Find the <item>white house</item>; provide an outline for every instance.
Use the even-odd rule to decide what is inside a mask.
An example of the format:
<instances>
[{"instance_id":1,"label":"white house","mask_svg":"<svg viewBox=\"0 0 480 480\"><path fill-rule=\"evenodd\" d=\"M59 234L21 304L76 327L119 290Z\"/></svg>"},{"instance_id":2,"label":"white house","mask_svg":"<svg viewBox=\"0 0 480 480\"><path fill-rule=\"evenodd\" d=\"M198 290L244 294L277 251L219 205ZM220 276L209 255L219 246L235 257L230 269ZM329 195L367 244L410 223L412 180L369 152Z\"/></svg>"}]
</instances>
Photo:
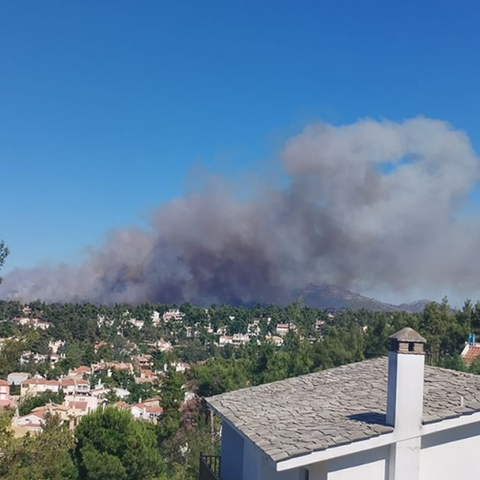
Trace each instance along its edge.
<instances>
[{"instance_id":1,"label":"white house","mask_svg":"<svg viewBox=\"0 0 480 480\"><path fill-rule=\"evenodd\" d=\"M11 372L7 377L9 384L18 385L20 385L23 381L28 379L31 375L29 373L21 372Z\"/></svg>"},{"instance_id":2,"label":"white house","mask_svg":"<svg viewBox=\"0 0 480 480\"><path fill-rule=\"evenodd\" d=\"M433 367L424 366L424 339L411 329L407 328L392 336L389 357L365 361L290 379L228 393L207 399L207 403L222 419L221 462L213 462L210 457L202 458L200 479L212 478L212 473L220 474L222 480L453 480L461 478L475 462L480 448L480 376ZM219 472L212 472L220 465Z\"/></svg>"}]
</instances>

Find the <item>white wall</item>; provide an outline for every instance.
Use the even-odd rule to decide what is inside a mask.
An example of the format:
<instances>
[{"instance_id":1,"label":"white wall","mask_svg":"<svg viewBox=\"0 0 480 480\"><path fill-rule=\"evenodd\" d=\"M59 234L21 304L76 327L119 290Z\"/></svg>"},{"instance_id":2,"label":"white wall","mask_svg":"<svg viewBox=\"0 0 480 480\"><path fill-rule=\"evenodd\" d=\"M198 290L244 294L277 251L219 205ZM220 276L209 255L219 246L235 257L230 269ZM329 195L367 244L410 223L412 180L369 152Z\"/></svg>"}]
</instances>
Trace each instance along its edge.
<instances>
[{"instance_id":1,"label":"white wall","mask_svg":"<svg viewBox=\"0 0 480 480\"><path fill-rule=\"evenodd\" d=\"M243 476L244 450L244 441L242 436L226 422L222 422L221 463L221 475L222 480L242 480Z\"/></svg>"},{"instance_id":2,"label":"white wall","mask_svg":"<svg viewBox=\"0 0 480 480\"><path fill-rule=\"evenodd\" d=\"M308 480L385 480L387 476L387 462L389 451L388 447L383 447L323 462L313 464L306 467L309 471ZM245 441L244 446L243 473L243 480L302 480L306 479L304 467L285 471L277 472L274 467L262 453L259 449L254 446L251 442Z\"/></svg>"},{"instance_id":3,"label":"white wall","mask_svg":"<svg viewBox=\"0 0 480 480\"><path fill-rule=\"evenodd\" d=\"M387 473L387 462L389 451L387 447L383 447L331 460L328 463L328 480L385 480Z\"/></svg>"},{"instance_id":4,"label":"white wall","mask_svg":"<svg viewBox=\"0 0 480 480\"><path fill-rule=\"evenodd\" d=\"M421 443L419 476L411 480L457 480L475 468L475 462L480 453L480 422L428 435L421 438ZM222 480L302 480L306 478L304 468L296 468L278 473L274 466L259 449L224 422L222 438ZM321 462L307 466L309 473L309 480L388 480L390 446L386 446Z\"/></svg>"},{"instance_id":5,"label":"white wall","mask_svg":"<svg viewBox=\"0 0 480 480\"><path fill-rule=\"evenodd\" d=\"M477 478L478 470L476 464L480 451L480 423L473 424L429 435L422 438L422 447L420 465L420 476L419 480L455 480L464 477Z\"/></svg>"}]
</instances>

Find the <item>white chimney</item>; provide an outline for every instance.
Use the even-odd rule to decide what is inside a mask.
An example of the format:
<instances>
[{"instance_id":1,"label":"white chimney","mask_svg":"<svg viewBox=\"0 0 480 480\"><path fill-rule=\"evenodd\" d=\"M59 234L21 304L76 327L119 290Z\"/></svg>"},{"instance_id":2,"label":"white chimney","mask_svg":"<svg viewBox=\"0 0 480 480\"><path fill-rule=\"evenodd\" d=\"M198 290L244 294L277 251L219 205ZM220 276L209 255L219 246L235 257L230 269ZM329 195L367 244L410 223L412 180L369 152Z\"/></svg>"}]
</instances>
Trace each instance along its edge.
<instances>
[{"instance_id":1,"label":"white chimney","mask_svg":"<svg viewBox=\"0 0 480 480\"><path fill-rule=\"evenodd\" d=\"M388 425L394 426L396 431L408 433L419 431L422 422L423 406L424 362L424 345L427 341L411 328L406 327L390 337L390 346L388 366L387 416L386 420Z\"/></svg>"},{"instance_id":2,"label":"white chimney","mask_svg":"<svg viewBox=\"0 0 480 480\"><path fill-rule=\"evenodd\" d=\"M419 480L420 470L421 436L416 434L421 430L423 409L424 363L424 345L427 341L411 328L405 328L390 337L390 346L388 368L387 412L386 423L394 427L397 435L397 441L390 446L389 465L389 480Z\"/></svg>"}]
</instances>

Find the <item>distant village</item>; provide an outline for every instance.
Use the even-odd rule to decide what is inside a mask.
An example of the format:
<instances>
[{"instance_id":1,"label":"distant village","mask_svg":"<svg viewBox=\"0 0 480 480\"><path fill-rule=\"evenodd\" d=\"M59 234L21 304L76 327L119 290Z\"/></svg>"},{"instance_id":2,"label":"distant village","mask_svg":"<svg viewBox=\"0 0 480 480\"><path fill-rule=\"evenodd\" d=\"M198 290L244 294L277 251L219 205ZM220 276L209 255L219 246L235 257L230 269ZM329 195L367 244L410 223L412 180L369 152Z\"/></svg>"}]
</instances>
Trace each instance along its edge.
<instances>
[{"instance_id":1,"label":"distant village","mask_svg":"<svg viewBox=\"0 0 480 480\"><path fill-rule=\"evenodd\" d=\"M208 309L203 309L202 321L185 323L186 314L178 308L169 308L162 312L154 310L148 319L134 318L127 309L123 313L121 323L105 315L98 315L95 320L97 329L114 329L117 336L123 339L122 361L113 359L115 348L113 342L103 340L93 343L93 352L98 361L68 369L63 373L58 367L68 358L67 341L50 336L49 332L55 330L54 323L44 320L40 312L33 310L29 305L23 305L20 314L5 320L17 334L0 338L0 351L8 344L20 343L18 335L24 335L30 331L35 332L48 341L43 351L22 350L19 354L19 369L8 373L0 382L0 405L16 408L13 425L17 434L21 435L29 431L41 431L47 415L57 415L73 429L78 423L81 417L107 404L112 404L131 413L134 418L156 423L163 411L161 398L157 395L131 402L132 391L122 386L112 386L111 379L120 372L132 376L136 385L149 387L146 392L159 392L163 377L171 370L184 374L191 368L189 363L179 360L174 351L181 345L181 338L193 340L205 335L214 348L237 348L252 342L259 344L266 341L280 348L288 331L297 331L297 325L293 322L273 324L271 317L250 319L243 332L231 332L228 326L236 319L231 314L217 328L212 324ZM18 408L27 399L48 394L62 398L62 402L49 402L31 409L28 413L21 415ZM156 332L154 341L145 342L133 341L130 334L126 339L123 333L126 327L130 332L135 329L139 334L147 327ZM185 376L184 402L191 400L197 395L189 386ZM314 321L315 332L321 332L325 320ZM334 313L327 313L327 318L334 319ZM101 358L103 351L109 359ZM159 365L158 358L164 359Z\"/></svg>"}]
</instances>

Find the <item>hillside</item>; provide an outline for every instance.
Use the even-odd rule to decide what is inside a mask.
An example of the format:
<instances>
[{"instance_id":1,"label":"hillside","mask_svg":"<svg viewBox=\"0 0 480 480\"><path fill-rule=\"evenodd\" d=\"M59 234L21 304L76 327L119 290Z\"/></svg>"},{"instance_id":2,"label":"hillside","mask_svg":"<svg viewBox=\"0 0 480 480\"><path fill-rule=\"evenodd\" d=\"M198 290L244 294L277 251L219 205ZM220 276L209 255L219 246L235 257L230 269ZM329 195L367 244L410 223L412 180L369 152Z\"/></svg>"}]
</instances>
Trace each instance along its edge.
<instances>
[{"instance_id":1,"label":"hillside","mask_svg":"<svg viewBox=\"0 0 480 480\"><path fill-rule=\"evenodd\" d=\"M303 295L305 305L312 307L330 309L349 309L353 310L364 309L375 311L398 311L421 312L429 300L421 300L411 303L406 303L399 305L395 305L383 302L376 299L367 297L343 288L331 285L311 285L304 288L301 294Z\"/></svg>"}]
</instances>

